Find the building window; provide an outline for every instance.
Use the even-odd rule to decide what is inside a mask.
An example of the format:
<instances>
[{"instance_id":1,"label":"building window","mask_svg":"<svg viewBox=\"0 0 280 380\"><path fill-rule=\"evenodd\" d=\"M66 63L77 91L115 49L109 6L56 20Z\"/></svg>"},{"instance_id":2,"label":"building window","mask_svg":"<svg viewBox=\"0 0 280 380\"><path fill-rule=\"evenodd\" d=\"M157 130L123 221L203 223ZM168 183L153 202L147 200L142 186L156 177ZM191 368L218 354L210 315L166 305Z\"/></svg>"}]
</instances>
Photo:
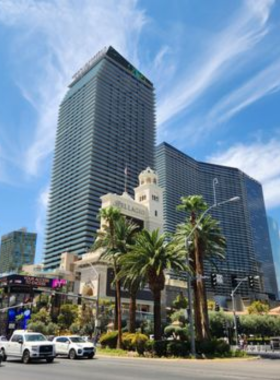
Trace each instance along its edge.
<instances>
[{"instance_id":1,"label":"building window","mask_svg":"<svg viewBox=\"0 0 280 380\"><path fill-rule=\"evenodd\" d=\"M157 218L158 214L157 210L155 210L155 211L155 215Z\"/></svg>"},{"instance_id":2,"label":"building window","mask_svg":"<svg viewBox=\"0 0 280 380\"><path fill-rule=\"evenodd\" d=\"M152 196L152 200L157 201L158 203L159 199L159 196L153 195Z\"/></svg>"},{"instance_id":3,"label":"building window","mask_svg":"<svg viewBox=\"0 0 280 380\"><path fill-rule=\"evenodd\" d=\"M141 195L139 199L141 203L143 201L146 200L147 196L146 198L146 195L142 195L142 197Z\"/></svg>"}]
</instances>

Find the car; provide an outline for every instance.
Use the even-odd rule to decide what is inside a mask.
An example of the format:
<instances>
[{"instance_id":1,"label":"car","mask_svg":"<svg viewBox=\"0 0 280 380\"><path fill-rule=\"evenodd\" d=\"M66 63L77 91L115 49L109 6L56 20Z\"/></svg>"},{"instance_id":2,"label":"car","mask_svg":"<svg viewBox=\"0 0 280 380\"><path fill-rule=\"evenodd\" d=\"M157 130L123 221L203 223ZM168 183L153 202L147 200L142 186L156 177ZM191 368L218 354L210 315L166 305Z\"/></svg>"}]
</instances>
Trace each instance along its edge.
<instances>
[{"instance_id":1,"label":"car","mask_svg":"<svg viewBox=\"0 0 280 380\"><path fill-rule=\"evenodd\" d=\"M56 355L55 350L55 345L47 340L43 334L24 330L15 330L11 337L9 341L0 341L0 351L2 355L2 360L5 361L9 357L16 357L20 358L24 364L28 364L31 360L35 360L44 359L49 363L53 362Z\"/></svg>"},{"instance_id":2,"label":"car","mask_svg":"<svg viewBox=\"0 0 280 380\"><path fill-rule=\"evenodd\" d=\"M270 339L270 345L272 350L276 350L274 349L279 350L280 348L280 337L273 337L271 338Z\"/></svg>"},{"instance_id":3,"label":"car","mask_svg":"<svg viewBox=\"0 0 280 380\"><path fill-rule=\"evenodd\" d=\"M71 335L69 336L58 336L54 338L53 342L55 345L57 355L63 355L67 356L71 359L77 359L75 358L86 357L92 359L95 355L95 351L96 351L95 347L93 343L87 342L81 337L77 335Z\"/></svg>"},{"instance_id":4,"label":"car","mask_svg":"<svg viewBox=\"0 0 280 380\"><path fill-rule=\"evenodd\" d=\"M4 336L0 336L0 342L8 341L6 340L8 339Z\"/></svg>"}]
</instances>

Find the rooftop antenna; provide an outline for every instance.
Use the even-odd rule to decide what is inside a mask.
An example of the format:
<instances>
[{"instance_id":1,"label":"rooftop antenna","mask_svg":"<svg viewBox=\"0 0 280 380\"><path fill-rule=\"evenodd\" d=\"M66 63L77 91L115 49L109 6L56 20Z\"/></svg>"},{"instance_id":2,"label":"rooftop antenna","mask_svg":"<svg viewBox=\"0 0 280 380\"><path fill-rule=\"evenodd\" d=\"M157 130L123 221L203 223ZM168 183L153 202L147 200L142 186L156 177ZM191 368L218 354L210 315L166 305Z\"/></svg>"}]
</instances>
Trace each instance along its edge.
<instances>
[{"instance_id":1,"label":"rooftop antenna","mask_svg":"<svg viewBox=\"0 0 280 380\"><path fill-rule=\"evenodd\" d=\"M124 170L125 177L125 181L124 192L127 193L127 184L128 170L127 163Z\"/></svg>"}]
</instances>

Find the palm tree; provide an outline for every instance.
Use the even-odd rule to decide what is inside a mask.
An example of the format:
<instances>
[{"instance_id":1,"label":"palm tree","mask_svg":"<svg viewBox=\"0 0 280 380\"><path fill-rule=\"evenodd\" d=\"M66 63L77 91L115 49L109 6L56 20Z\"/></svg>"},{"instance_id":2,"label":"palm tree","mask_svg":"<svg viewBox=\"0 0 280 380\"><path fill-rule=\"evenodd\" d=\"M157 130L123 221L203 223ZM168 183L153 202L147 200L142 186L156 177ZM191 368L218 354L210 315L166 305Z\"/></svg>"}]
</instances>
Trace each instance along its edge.
<instances>
[{"instance_id":1,"label":"palm tree","mask_svg":"<svg viewBox=\"0 0 280 380\"><path fill-rule=\"evenodd\" d=\"M130 252L124 256L121 261L123 265L130 269L129 275L136 278L140 276L148 283L149 287L153 294L154 302L154 332L155 340L161 340L161 292L164 288L165 284L165 270L171 270L178 271L185 270L185 255L172 250L169 243L165 239L165 235L160 235L158 230L151 232L144 229L138 234L134 245L130 247Z\"/></svg>"},{"instance_id":2,"label":"palm tree","mask_svg":"<svg viewBox=\"0 0 280 380\"><path fill-rule=\"evenodd\" d=\"M100 258L113 267L114 273L114 279L116 291L115 316L117 321L118 337L117 347L121 349L122 343L121 319L122 315L121 310L121 283L118 274L120 270L119 261L121 256L127 252L128 244L132 244L133 238L139 227L131 221L125 218L120 212L120 210L111 206L106 208L101 209L98 215L99 220L104 220L105 223L97 234L97 238L93 247L95 249L102 248L104 249Z\"/></svg>"},{"instance_id":3,"label":"palm tree","mask_svg":"<svg viewBox=\"0 0 280 380\"><path fill-rule=\"evenodd\" d=\"M187 212L191 217L186 219L186 223L178 224L174 238L174 242L180 252L185 250L186 243L185 238L190 237L187 242L190 268L194 276L194 309L196 330L197 340L206 340L210 339L209 324L206 291L204 281L204 261L207 260L213 262L214 257L224 258L226 243L224 236L221 233L219 222L214 219L209 215L204 216L195 230L196 221L200 219L203 212L208 209L208 204L204 201L202 196L194 195L193 196L183 197L181 199L182 204L177 207L179 210Z\"/></svg>"},{"instance_id":4,"label":"palm tree","mask_svg":"<svg viewBox=\"0 0 280 380\"><path fill-rule=\"evenodd\" d=\"M129 265L127 266L126 255L121 257L120 262L120 268L119 277L122 282L123 286L128 290L129 296L129 333L135 333L136 329L136 306L137 294L140 288L144 287L144 281L143 277L141 277L139 273L133 274Z\"/></svg>"}]
</instances>

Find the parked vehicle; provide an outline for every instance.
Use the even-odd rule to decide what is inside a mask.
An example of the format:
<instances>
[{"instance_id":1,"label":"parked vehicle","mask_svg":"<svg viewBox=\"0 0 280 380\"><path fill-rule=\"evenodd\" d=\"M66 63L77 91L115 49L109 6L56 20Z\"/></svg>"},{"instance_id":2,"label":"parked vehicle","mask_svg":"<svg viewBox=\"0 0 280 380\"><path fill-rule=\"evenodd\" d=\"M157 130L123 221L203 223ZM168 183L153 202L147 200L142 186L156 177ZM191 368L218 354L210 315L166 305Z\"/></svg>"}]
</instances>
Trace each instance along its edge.
<instances>
[{"instance_id":1,"label":"parked vehicle","mask_svg":"<svg viewBox=\"0 0 280 380\"><path fill-rule=\"evenodd\" d=\"M271 338L270 339L270 345L272 350L276 350L274 349L279 350L280 348L280 337L273 337Z\"/></svg>"},{"instance_id":2,"label":"parked vehicle","mask_svg":"<svg viewBox=\"0 0 280 380\"><path fill-rule=\"evenodd\" d=\"M75 359L81 357L86 357L90 359L94 358L95 352L95 348L94 344L90 342L86 342L82 337L78 336L59 336L54 338L53 342L55 345L57 355L63 355L67 356L71 359Z\"/></svg>"},{"instance_id":3,"label":"parked vehicle","mask_svg":"<svg viewBox=\"0 0 280 380\"><path fill-rule=\"evenodd\" d=\"M0 351L2 355L2 360L5 361L9 357L16 357L21 358L24 364L28 364L31 360L36 359L45 359L49 363L53 362L56 355L55 350L55 345L47 340L45 336L39 333L29 332L25 330L15 330L9 341L0 341Z\"/></svg>"},{"instance_id":4,"label":"parked vehicle","mask_svg":"<svg viewBox=\"0 0 280 380\"><path fill-rule=\"evenodd\" d=\"M0 342L8 341L6 340L8 339L4 336L0 336Z\"/></svg>"}]
</instances>

